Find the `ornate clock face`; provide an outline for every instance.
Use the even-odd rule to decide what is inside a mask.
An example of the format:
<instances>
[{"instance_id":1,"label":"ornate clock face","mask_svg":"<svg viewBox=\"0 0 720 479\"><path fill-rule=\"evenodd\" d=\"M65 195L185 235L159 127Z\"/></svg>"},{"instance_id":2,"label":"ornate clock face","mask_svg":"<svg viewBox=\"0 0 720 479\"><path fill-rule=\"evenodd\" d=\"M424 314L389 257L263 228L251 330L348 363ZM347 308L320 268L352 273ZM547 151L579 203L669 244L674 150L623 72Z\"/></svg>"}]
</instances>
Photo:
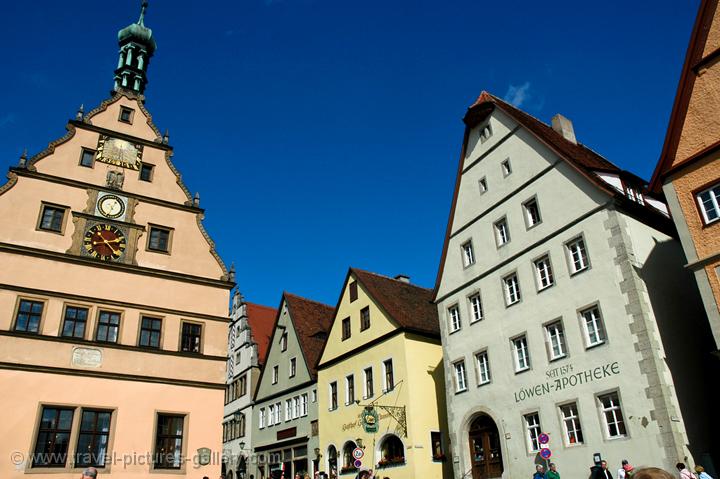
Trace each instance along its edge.
<instances>
[{"instance_id":1,"label":"ornate clock face","mask_svg":"<svg viewBox=\"0 0 720 479\"><path fill-rule=\"evenodd\" d=\"M124 140L101 135L97 152L96 160L102 162L135 170L139 170L141 162L142 150L142 146Z\"/></svg>"},{"instance_id":2,"label":"ornate clock face","mask_svg":"<svg viewBox=\"0 0 720 479\"><path fill-rule=\"evenodd\" d=\"M97 203L97 207L100 214L107 218L114 219L119 218L125 213L125 202L117 195L108 194L100 197Z\"/></svg>"},{"instance_id":3,"label":"ornate clock face","mask_svg":"<svg viewBox=\"0 0 720 479\"><path fill-rule=\"evenodd\" d=\"M88 255L105 261L116 260L122 256L126 247L126 240L124 235L120 229L112 225L104 224L96 224L87 230L84 237L84 248Z\"/></svg>"}]
</instances>

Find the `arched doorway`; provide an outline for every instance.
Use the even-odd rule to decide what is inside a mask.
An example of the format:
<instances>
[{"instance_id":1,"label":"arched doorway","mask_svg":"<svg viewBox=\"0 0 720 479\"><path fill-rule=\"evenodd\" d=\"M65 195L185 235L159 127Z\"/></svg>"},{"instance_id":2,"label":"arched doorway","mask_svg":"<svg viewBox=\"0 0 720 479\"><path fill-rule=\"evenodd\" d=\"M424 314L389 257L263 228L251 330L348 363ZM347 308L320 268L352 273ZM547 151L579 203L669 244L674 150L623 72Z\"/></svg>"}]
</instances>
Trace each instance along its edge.
<instances>
[{"instance_id":1,"label":"arched doorway","mask_svg":"<svg viewBox=\"0 0 720 479\"><path fill-rule=\"evenodd\" d=\"M333 444L328 447L327 454L328 470L327 472L330 479L336 479L338 471L337 468L337 450Z\"/></svg>"},{"instance_id":2,"label":"arched doorway","mask_svg":"<svg viewBox=\"0 0 720 479\"><path fill-rule=\"evenodd\" d=\"M495 422L487 415L481 414L472 421L469 431L469 443L471 456L472 474L472 479L480 479L501 478L503 471L503 465L499 433Z\"/></svg>"}]
</instances>

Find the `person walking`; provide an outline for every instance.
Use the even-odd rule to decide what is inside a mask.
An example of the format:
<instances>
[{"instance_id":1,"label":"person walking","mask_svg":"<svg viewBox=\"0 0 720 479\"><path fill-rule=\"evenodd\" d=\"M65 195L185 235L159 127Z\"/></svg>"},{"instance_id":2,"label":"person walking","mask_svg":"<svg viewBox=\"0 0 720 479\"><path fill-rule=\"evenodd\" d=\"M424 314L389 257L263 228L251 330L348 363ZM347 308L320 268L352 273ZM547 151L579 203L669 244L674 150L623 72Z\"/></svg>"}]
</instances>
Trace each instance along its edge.
<instances>
[{"instance_id":1,"label":"person walking","mask_svg":"<svg viewBox=\"0 0 720 479\"><path fill-rule=\"evenodd\" d=\"M591 469L593 470L592 474L591 479L614 479L607 467L607 461L602 460L599 467L595 466Z\"/></svg>"},{"instance_id":2,"label":"person walking","mask_svg":"<svg viewBox=\"0 0 720 479\"><path fill-rule=\"evenodd\" d=\"M549 464L549 469L546 474L546 479L560 479L560 474L557 470L557 466L554 462Z\"/></svg>"},{"instance_id":3,"label":"person walking","mask_svg":"<svg viewBox=\"0 0 720 479\"><path fill-rule=\"evenodd\" d=\"M681 462L680 462L676 464L676 467L679 472L679 478L682 479L697 479L697 476L695 474L688 470L685 464Z\"/></svg>"},{"instance_id":4,"label":"person walking","mask_svg":"<svg viewBox=\"0 0 720 479\"><path fill-rule=\"evenodd\" d=\"M627 459L623 459L621 463L621 467L618 471L617 475L617 479L630 479L633 475L634 471L634 467L631 465Z\"/></svg>"},{"instance_id":5,"label":"person walking","mask_svg":"<svg viewBox=\"0 0 720 479\"><path fill-rule=\"evenodd\" d=\"M698 464L695 468L695 472L698 478L699 479L713 479L709 474L705 472L703 466L699 465Z\"/></svg>"},{"instance_id":6,"label":"person walking","mask_svg":"<svg viewBox=\"0 0 720 479\"><path fill-rule=\"evenodd\" d=\"M532 479L546 479L546 476L544 470L544 466L543 466L539 464L537 465L536 466L536 470L532 477Z\"/></svg>"}]
</instances>

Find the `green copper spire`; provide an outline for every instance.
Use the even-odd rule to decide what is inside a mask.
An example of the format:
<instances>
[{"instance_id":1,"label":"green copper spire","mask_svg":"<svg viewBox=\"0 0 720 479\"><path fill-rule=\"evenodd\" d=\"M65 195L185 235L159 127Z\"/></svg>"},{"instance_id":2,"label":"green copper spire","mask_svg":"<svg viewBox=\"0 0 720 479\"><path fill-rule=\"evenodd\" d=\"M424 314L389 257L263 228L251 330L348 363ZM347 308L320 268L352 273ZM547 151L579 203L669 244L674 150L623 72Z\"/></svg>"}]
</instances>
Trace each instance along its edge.
<instances>
[{"instance_id":1,"label":"green copper spire","mask_svg":"<svg viewBox=\"0 0 720 479\"><path fill-rule=\"evenodd\" d=\"M139 19L137 23L138 24L142 26L144 26L144 18L148 5L148 1L144 0L142 3L141 7L141 11Z\"/></svg>"},{"instance_id":2,"label":"green copper spire","mask_svg":"<svg viewBox=\"0 0 720 479\"><path fill-rule=\"evenodd\" d=\"M147 69L150 59L156 50L157 46L152 34L152 30L144 25L145 14L149 3L145 0L141 4L140 15L138 21L129 25L118 32L118 42L120 47L118 65L115 71L115 91L122 89L143 93L147 83Z\"/></svg>"}]
</instances>

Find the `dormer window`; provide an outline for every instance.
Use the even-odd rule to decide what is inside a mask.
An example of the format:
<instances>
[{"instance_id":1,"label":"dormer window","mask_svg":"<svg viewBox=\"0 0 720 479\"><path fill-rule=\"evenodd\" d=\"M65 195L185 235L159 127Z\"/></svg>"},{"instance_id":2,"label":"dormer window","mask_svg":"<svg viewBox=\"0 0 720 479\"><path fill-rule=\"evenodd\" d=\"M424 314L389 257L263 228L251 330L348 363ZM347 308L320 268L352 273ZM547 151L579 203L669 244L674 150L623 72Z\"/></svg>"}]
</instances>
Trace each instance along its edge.
<instances>
[{"instance_id":1,"label":"dormer window","mask_svg":"<svg viewBox=\"0 0 720 479\"><path fill-rule=\"evenodd\" d=\"M488 123L486 124L480 128L479 132L480 138L481 143L483 143L489 139L492 135L492 130L491 125Z\"/></svg>"},{"instance_id":2,"label":"dormer window","mask_svg":"<svg viewBox=\"0 0 720 479\"><path fill-rule=\"evenodd\" d=\"M501 164L503 175L505 177L509 176L512 172L512 170L509 157L508 159L507 157Z\"/></svg>"}]
</instances>

